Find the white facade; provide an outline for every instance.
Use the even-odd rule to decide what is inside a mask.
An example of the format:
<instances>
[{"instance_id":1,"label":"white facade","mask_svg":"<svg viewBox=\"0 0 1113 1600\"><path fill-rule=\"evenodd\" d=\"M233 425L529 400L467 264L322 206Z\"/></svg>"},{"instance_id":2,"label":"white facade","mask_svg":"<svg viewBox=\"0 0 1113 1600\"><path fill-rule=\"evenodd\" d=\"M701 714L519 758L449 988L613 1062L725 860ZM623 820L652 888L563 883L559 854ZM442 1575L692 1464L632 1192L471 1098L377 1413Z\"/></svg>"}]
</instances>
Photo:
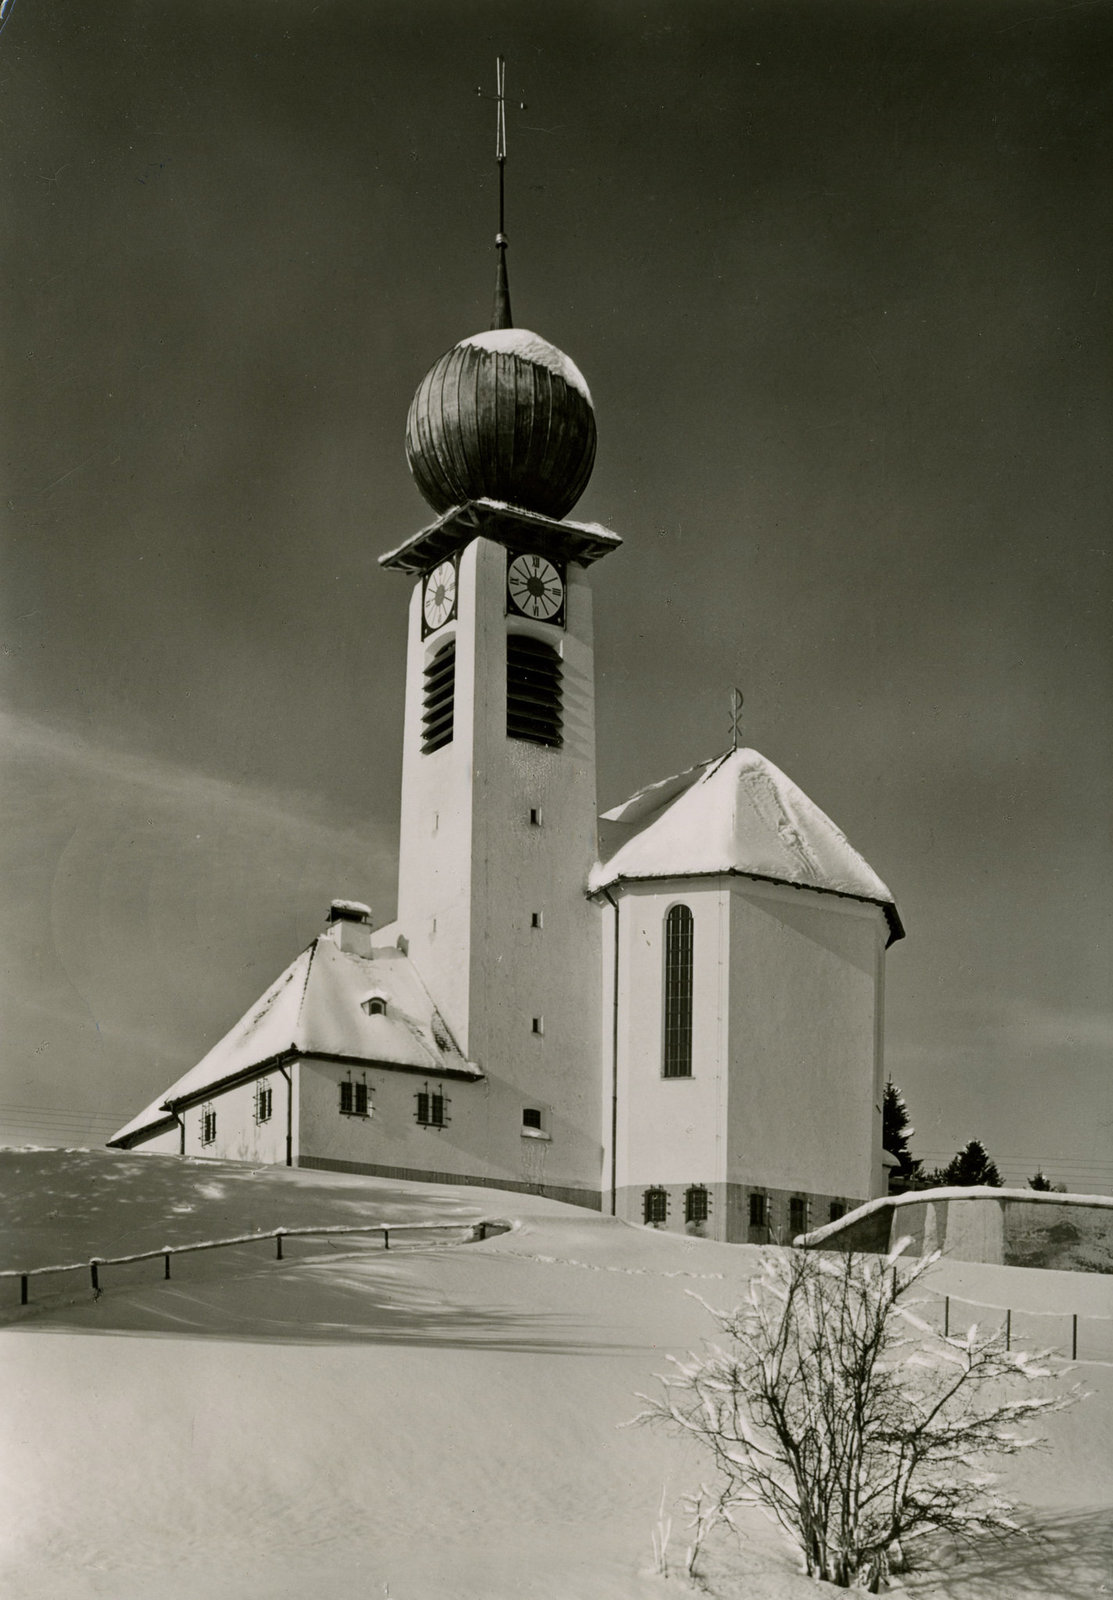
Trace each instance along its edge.
<instances>
[{"instance_id":1,"label":"white facade","mask_svg":"<svg viewBox=\"0 0 1113 1600\"><path fill-rule=\"evenodd\" d=\"M882 1192L881 1142L883 956L888 927L879 906L730 874L629 883L612 892L617 909L608 906L606 944L618 926L618 1017L604 1015L602 1051L611 1061L616 1098L605 1128L606 1164L611 1173L611 1125L617 1133L613 1171L615 1210L629 1220L643 1221L647 1190L667 1190L668 1226L734 1240L788 1235L790 1200L803 1204L805 1222L827 1222L831 1205L849 1207ZM664 1069L665 927L668 911L686 905L693 917L691 1075L666 1076ZM703 1226L686 1222L684 1200L692 1187L707 1189L709 1217ZM749 1195L764 1197L764 1221L750 1227ZM613 975L604 988L605 1010L614 1007Z\"/></svg>"},{"instance_id":2,"label":"white facade","mask_svg":"<svg viewBox=\"0 0 1113 1600\"><path fill-rule=\"evenodd\" d=\"M596 850L595 732L591 592L577 563L567 563L564 627L506 615L507 549L489 538L477 536L460 553L456 618L422 639L422 582L414 586L410 609L397 930L465 1055L484 1069L484 1123L472 1148L491 1174L518 1178L523 1160L522 1109L542 1103L547 1140L527 1140L528 1160L535 1169L544 1165L546 1184L598 1196L601 1163L598 1023L600 976L600 918L584 893ZM507 736L507 636L510 631L537 637L560 653L562 675L563 741L556 749ZM428 755L422 751L422 700L426 665L451 638L457 652L452 740Z\"/></svg>"}]
</instances>

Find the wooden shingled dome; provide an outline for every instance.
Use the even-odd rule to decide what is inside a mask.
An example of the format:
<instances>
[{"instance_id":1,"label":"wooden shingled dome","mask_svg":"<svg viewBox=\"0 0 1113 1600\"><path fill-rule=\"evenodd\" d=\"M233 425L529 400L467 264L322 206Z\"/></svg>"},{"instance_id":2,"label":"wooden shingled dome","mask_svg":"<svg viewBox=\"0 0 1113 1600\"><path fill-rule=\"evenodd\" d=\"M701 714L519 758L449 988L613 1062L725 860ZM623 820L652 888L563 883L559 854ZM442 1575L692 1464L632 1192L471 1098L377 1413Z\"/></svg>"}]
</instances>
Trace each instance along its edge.
<instances>
[{"instance_id":1,"label":"wooden shingled dome","mask_svg":"<svg viewBox=\"0 0 1113 1600\"><path fill-rule=\"evenodd\" d=\"M567 356L529 330L505 328L474 336L453 347L434 364L417 388L407 420L406 446L410 469L423 496L439 513L484 496L555 518L566 516L578 500L591 476L597 435L591 398L581 374Z\"/></svg>"}]
</instances>

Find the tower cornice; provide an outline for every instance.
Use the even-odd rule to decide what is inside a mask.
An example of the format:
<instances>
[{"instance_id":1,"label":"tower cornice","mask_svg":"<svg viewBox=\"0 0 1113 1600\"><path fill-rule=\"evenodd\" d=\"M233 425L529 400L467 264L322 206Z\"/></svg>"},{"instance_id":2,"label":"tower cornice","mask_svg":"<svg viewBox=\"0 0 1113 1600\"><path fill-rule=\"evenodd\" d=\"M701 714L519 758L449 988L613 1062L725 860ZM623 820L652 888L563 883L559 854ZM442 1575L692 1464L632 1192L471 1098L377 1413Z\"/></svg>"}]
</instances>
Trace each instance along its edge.
<instances>
[{"instance_id":1,"label":"tower cornice","mask_svg":"<svg viewBox=\"0 0 1113 1600\"><path fill-rule=\"evenodd\" d=\"M586 566L622 546L622 537L599 524L558 519L488 498L478 498L452 508L403 543L379 557L379 564L390 570L418 574L465 547L476 537L485 537L510 548L532 550L560 560L571 560Z\"/></svg>"}]
</instances>

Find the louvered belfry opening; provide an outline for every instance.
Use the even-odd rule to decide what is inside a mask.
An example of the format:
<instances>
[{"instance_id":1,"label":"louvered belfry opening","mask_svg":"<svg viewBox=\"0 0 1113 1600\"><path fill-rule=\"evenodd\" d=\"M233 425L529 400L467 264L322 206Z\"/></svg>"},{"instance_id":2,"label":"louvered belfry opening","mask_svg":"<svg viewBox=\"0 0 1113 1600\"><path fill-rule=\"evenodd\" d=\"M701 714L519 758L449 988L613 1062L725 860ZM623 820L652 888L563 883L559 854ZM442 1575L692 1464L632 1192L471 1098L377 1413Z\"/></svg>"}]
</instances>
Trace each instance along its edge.
<instances>
[{"instance_id":1,"label":"louvered belfry opening","mask_svg":"<svg viewBox=\"0 0 1113 1600\"><path fill-rule=\"evenodd\" d=\"M560 747L562 743L562 669L560 656L552 646L529 635L510 633L507 637L507 733L509 737L552 747Z\"/></svg>"},{"instance_id":2,"label":"louvered belfry opening","mask_svg":"<svg viewBox=\"0 0 1113 1600\"><path fill-rule=\"evenodd\" d=\"M423 701L423 726L422 753L431 753L451 742L453 735L456 647L452 638L441 647L426 666Z\"/></svg>"}]
</instances>

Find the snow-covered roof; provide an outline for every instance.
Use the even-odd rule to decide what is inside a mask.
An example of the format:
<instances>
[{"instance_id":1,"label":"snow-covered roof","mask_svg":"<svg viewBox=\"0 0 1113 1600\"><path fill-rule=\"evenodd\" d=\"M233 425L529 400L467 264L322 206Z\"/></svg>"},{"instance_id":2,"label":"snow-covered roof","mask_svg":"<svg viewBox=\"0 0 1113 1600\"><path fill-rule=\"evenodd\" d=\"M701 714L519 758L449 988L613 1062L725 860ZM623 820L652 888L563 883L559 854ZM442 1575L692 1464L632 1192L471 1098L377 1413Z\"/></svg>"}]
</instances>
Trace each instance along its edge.
<instances>
[{"instance_id":1,"label":"snow-covered roof","mask_svg":"<svg viewBox=\"0 0 1113 1600\"><path fill-rule=\"evenodd\" d=\"M193 1100L230 1081L246 1077L265 1064L300 1056L340 1058L374 1065L481 1078L480 1068L465 1060L434 1005L412 962L396 948L375 948L369 958L341 950L329 935L321 935L289 966L253 1006L202 1060L113 1136L108 1144L122 1144L139 1132L167 1120L169 1108L182 1101ZM361 1004L372 996L386 999L386 1011L368 1015Z\"/></svg>"},{"instance_id":2,"label":"snow-covered roof","mask_svg":"<svg viewBox=\"0 0 1113 1600\"><path fill-rule=\"evenodd\" d=\"M730 872L819 890L878 904L884 909L890 928L890 943L904 935L891 891L836 826L785 774L757 751L745 748L730 751L644 789L602 816L620 838L616 849L589 874L589 891L596 892L619 881L681 877Z\"/></svg>"},{"instance_id":3,"label":"snow-covered roof","mask_svg":"<svg viewBox=\"0 0 1113 1600\"><path fill-rule=\"evenodd\" d=\"M458 342L462 345L470 346L490 352L516 355L523 359L545 367L581 393L590 406L592 401L587 383L577 366L564 352L534 332L521 328L507 328L484 331Z\"/></svg>"}]
</instances>

